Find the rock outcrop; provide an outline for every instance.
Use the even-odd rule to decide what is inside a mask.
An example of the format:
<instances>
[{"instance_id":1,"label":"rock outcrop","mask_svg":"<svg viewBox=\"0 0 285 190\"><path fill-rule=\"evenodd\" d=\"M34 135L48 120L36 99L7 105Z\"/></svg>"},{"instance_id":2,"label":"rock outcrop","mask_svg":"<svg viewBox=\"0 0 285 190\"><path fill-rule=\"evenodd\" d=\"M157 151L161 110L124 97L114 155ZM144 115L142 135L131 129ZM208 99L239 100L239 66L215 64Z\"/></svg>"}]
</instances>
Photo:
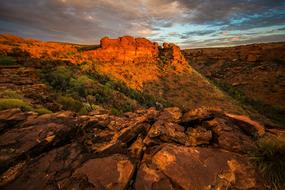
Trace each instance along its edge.
<instances>
[{"instance_id":1,"label":"rock outcrop","mask_svg":"<svg viewBox=\"0 0 285 190\"><path fill-rule=\"evenodd\" d=\"M181 52L179 47L173 44L164 43L162 47L155 42L152 42L144 38L134 38L129 36L125 36L117 39L111 39L107 37L101 39L100 46L94 50L84 52L85 57L91 57L97 68L103 73L110 74L123 81L130 86L137 89L141 89L146 82L158 80L161 75L159 70L168 70L169 68L173 69L178 73L183 71L189 69L187 62Z\"/></svg>"},{"instance_id":2,"label":"rock outcrop","mask_svg":"<svg viewBox=\"0 0 285 190\"><path fill-rule=\"evenodd\" d=\"M93 55L93 58L105 62L115 62L121 63L121 62L125 63L132 62L130 63L139 62L148 62L148 61L152 62L156 61L156 58L158 54L159 49L158 48L158 44L143 38L134 38L129 36L125 36L117 39L110 39L107 37L101 39L100 44L100 48L96 49L97 50L92 51Z\"/></svg>"},{"instance_id":3,"label":"rock outcrop","mask_svg":"<svg viewBox=\"0 0 285 190\"><path fill-rule=\"evenodd\" d=\"M31 112L23 112L19 109L0 111L0 124L1 128L0 141L0 185L1 189L82 189L140 189L144 190L159 189L225 189L229 188L238 189L262 189L264 185L260 176L254 167L250 164L249 159L245 154L247 150L255 148L257 139L269 134L273 138L279 138L273 132L257 133L264 130L262 124L253 123L252 121L220 112L207 110L203 113L195 111L182 113L179 108L168 108L159 112L153 108L149 108L126 114L120 117L94 111L91 115L77 116L71 112L62 112L40 116ZM282 134L280 129L270 129L277 134ZM243 130L247 127L251 130Z\"/></svg>"}]
</instances>

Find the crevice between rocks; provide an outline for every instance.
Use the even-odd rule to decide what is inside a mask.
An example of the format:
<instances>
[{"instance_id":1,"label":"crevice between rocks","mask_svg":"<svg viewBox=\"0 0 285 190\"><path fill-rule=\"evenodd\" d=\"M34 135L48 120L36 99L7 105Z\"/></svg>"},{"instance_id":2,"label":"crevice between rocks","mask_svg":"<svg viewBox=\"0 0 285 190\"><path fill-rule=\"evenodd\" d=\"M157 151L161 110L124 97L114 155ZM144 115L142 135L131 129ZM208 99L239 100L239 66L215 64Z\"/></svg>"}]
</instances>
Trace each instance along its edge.
<instances>
[{"instance_id":1,"label":"crevice between rocks","mask_svg":"<svg viewBox=\"0 0 285 190\"><path fill-rule=\"evenodd\" d=\"M43 154L48 152L56 148L58 148L66 145L71 143L72 139L80 135L80 134L75 126L69 133L66 133L66 132L62 130L57 133L54 140L51 142L44 141L38 144L27 151L14 158L11 160L0 163L0 175L1 175L10 168L14 166L20 162L23 162L27 160L32 159Z\"/></svg>"}]
</instances>

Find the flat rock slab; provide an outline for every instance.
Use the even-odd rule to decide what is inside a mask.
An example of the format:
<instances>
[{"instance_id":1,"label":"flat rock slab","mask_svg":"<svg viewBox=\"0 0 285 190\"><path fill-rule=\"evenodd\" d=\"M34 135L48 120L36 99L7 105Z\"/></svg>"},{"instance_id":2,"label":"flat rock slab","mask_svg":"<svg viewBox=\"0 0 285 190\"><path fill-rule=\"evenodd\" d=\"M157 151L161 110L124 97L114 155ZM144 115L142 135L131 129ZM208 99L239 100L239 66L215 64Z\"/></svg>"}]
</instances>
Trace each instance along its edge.
<instances>
[{"instance_id":1,"label":"flat rock slab","mask_svg":"<svg viewBox=\"0 0 285 190\"><path fill-rule=\"evenodd\" d=\"M246 159L236 154L211 148L198 148L191 147L188 148L180 146L170 145L166 145L152 157L152 163L156 165L162 173L168 177L175 185L182 189L189 190L209 189L213 188L216 189L230 187L241 189L249 189L257 186L255 179L255 170L250 167Z\"/></svg>"},{"instance_id":2,"label":"flat rock slab","mask_svg":"<svg viewBox=\"0 0 285 190\"><path fill-rule=\"evenodd\" d=\"M124 155L115 154L111 156L102 158L92 159L84 163L81 167L76 170L73 176L76 180L82 179L82 180L87 178L87 180L90 185L91 189L102 190L108 189L113 190L121 190L125 189L132 176L134 171L134 167L130 160Z\"/></svg>"},{"instance_id":3,"label":"flat rock slab","mask_svg":"<svg viewBox=\"0 0 285 190\"><path fill-rule=\"evenodd\" d=\"M157 167L152 164L143 163L140 167L138 171L136 179L135 188L139 190L165 190L174 190L174 188L171 182L168 177L163 174Z\"/></svg>"}]
</instances>

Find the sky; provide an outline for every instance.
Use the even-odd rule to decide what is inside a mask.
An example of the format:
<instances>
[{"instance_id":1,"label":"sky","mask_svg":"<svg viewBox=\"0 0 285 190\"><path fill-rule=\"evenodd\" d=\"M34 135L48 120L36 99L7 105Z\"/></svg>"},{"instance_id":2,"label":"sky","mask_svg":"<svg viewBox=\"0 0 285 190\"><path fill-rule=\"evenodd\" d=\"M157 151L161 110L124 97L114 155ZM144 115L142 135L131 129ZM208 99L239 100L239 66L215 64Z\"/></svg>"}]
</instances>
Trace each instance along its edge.
<instances>
[{"instance_id":1,"label":"sky","mask_svg":"<svg viewBox=\"0 0 285 190\"><path fill-rule=\"evenodd\" d=\"M0 33L9 33L23 37L41 39L47 41L58 41L85 44L98 44L101 38L107 36L111 38L128 35L138 37L144 37L160 43L165 42L170 42L178 44L183 48L214 47L239 45L243 44L260 43L280 41L285 41L285 0L0 0Z\"/></svg>"}]
</instances>

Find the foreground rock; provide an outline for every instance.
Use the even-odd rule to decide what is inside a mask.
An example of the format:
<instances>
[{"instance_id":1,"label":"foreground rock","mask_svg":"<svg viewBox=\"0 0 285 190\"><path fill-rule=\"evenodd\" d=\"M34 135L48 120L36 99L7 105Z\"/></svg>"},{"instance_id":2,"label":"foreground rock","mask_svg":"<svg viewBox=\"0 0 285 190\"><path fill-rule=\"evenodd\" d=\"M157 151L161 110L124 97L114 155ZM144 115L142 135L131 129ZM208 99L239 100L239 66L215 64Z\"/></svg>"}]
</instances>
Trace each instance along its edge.
<instances>
[{"instance_id":1,"label":"foreground rock","mask_svg":"<svg viewBox=\"0 0 285 190\"><path fill-rule=\"evenodd\" d=\"M260 131L267 136L276 136L273 131L281 129L270 129L270 133L266 132L262 125L240 116L225 114L221 112L206 111L192 111L183 114L178 108L168 108L161 111L152 108L144 110L139 110L133 113L128 113L120 117L101 112L79 117L70 112L63 112L39 116L35 114L13 109L0 112L0 126L5 126L0 135L0 150L1 166L0 185L1 189L124 189L186 189L263 189L263 184L261 178L249 162L248 158L245 153L249 150L255 148L255 141L259 138Z\"/></svg>"},{"instance_id":2,"label":"foreground rock","mask_svg":"<svg viewBox=\"0 0 285 190\"><path fill-rule=\"evenodd\" d=\"M163 183L167 177L172 183L168 183L168 189L227 189L228 186L238 189L246 189L257 188L256 175L255 170L248 165L247 160L236 154L211 148L193 148L195 147L188 148L174 145L166 144L163 148L152 156L150 162L164 174L157 174L151 170L146 170L144 164L139 170L139 177L136 185L137 189L152 189L151 186L147 187L147 184L156 184ZM152 178L151 175L157 176Z\"/></svg>"}]
</instances>

